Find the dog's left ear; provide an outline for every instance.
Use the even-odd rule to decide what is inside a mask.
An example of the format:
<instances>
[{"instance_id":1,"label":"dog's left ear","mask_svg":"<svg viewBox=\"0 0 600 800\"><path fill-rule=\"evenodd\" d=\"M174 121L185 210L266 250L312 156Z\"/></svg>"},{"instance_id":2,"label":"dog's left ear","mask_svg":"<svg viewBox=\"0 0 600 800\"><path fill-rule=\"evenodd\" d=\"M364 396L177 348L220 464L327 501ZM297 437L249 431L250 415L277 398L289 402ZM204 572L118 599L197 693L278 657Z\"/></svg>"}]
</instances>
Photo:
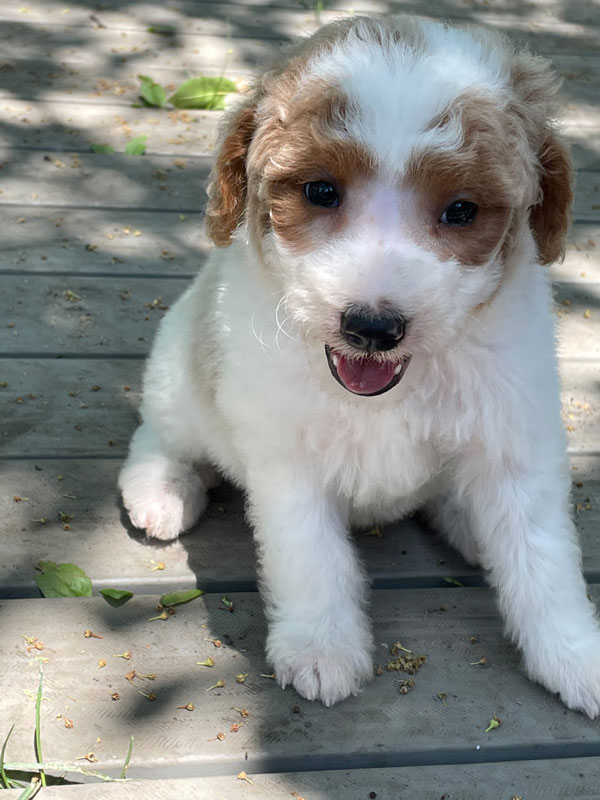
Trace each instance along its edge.
<instances>
[{"instance_id":1,"label":"dog's left ear","mask_svg":"<svg viewBox=\"0 0 600 800\"><path fill-rule=\"evenodd\" d=\"M253 94L233 109L225 118L221 131L219 152L211 174L207 191L209 197L206 213L206 224L208 235L219 248L230 245L233 234L243 219L246 206L247 188L246 157L255 129L255 119L256 101Z\"/></svg>"},{"instance_id":2,"label":"dog's left ear","mask_svg":"<svg viewBox=\"0 0 600 800\"><path fill-rule=\"evenodd\" d=\"M573 170L568 148L551 123L559 109L556 98L561 82L548 60L523 51L512 54L511 81L515 94L512 110L520 121L521 131L525 133L530 149L528 159L532 156L537 160L537 168L531 178L536 181L537 198L530 208L530 223L537 245L540 263L547 264L554 262L564 254L566 236L570 221L570 212L573 195Z\"/></svg>"},{"instance_id":3,"label":"dog's left ear","mask_svg":"<svg viewBox=\"0 0 600 800\"><path fill-rule=\"evenodd\" d=\"M566 235L569 227L571 217L570 213L573 196L573 168L568 148L555 131L547 131L537 156L540 165L539 202L530 209L530 222L537 244L540 263L549 265L564 256Z\"/></svg>"}]
</instances>

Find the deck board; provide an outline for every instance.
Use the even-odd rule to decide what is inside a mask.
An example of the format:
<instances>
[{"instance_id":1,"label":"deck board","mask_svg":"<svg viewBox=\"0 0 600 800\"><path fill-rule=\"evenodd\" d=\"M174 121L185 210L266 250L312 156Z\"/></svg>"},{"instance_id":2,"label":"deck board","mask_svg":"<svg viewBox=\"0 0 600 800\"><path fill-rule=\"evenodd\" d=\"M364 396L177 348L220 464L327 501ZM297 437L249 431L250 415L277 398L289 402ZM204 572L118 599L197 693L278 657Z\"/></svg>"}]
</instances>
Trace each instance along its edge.
<instances>
[{"instance_id":1,"label":"deck board","mask_svg":"<svg viewBox=\"0 0 600 800\"><path fill-rule=\"evenodd\" d=\"M164 587L243 590L256 586L255 554L250 531L245 523L242 495L226 484L212 491L209 508L193 531L166 546L149 541L130 526L116 495L116 482L121 460L51 460L17 461L0 464L0 474L5 493L0 499L0 513L10 536L5 543L0 568L0 597L36 597L39 593L34 583L35 565L42 560L77 563L92 579L95 590L112 587L147 593L163 591ZM427 530L411 519L382 527L380 537L357 531L354 539L374 587L427 587L444 585L444 577L453 577L466 584L484 581L481 570L470 566L439 536ZM600 457L575 457L571 458L575 520L582 546L584 571L589 581L600 582L600 541L597 534L600 523ZM59 513L70 515L70 530L65 531ZM158 562L164 563L164 570L155 569ZM14 497L25 498L15 503Z\"/></svg>"},{"instance_id":2,"label":"deck board","mask_svg":"<svg viewBox=\"0 0 600 800\"><path fill-rule=\"evenodd\" d=\"M28 357L6 359L0 362L0 382L8 384L0 389L2 416L0 423L0 455L5 458L29 457L122 456L138 420L137 413L144 364L139 358L113 357L92 359L84 353L82 358ZM561 359L560 366L562 380L563 413L571 452L583 454L600 453L600 404L597 391L598 365L596 360L580 360Z\"/></svg>"},{"instance_id":3,"label":"deck board","mask_svg":"<svg viewBox=\"0 0 600 800\"><path fill-rule=\"evenodd\" d=\"M42 722L45 732L44 758L71 760L94 748L100 770L120 770L130 734L135 737L136 747L129 772L130 776L178 777L272 771L424 765L519 759L600 755L600 723L565 709L556 698L527 679L520 669L520 655L501 634L502 624L491 592L484 588L375 591L371 605L376 641L375 663L387 664L390 643L400 640L413 651L429 658L415 677L416 685L406 696L398 693L398 681L408 676L385 670L360 693L331 710L300 698L290 687L283 692L272 679L260 676L271 672L264 658L265 623L257 594L228 594L236 609L230 614L223 606L220 594L209 594L181 607L167 621L155 620L157 596L136 596L118 610L111 607L102 598L0 601L0 619L6 667L3 673L4 718L16 723L9 750L12 761L31 759L33 700L38 683L38 655L45 655ZM28 652L24 635L44 641L44 651ZM141 679L133 686L125 677L132 669L141 675L156 674L155 680ZM495 731L483 732L495 712L504 721ZM216 662L212 669L195 664L209 656ZM472 665L484 655L489 660L486 667ZM193 713L176 707L189 703L196 705ZM231 724L244 721L239 731L230 732ZM104 638L84 638L87 629ZM242 719L236 708L248 709L249 716ZM592 587L591 596L598 600L600 588ZM243 683L235 682L239 673L248 674ZM155 692L154 702L139 692ZM73 728L65 728L64 717L73 721ZM115 656L130 651L130 661ZM225 687L209 689L222 679ZM446 693L446 707L437 695Z\"/></svg>"},{"instance_id":4,"label":"deck board","mask_svg":"<svg viewBox=\"0 0 600 800\"><path fill-rule=\"evenodd\" d=\"M186 213L182 221L179 214L158 209L147 211L103 207L84 210L50 206L44 207L21 204L2 206L0 194L0 228L4 231L3 244L0 254L0 275L59 274L72 273L84 279L88 275L111 277L117 280L131 276L158 278L195 275L206 259L210 246L204 231L203 210L194 214ZM600 224L591 223L574 224L569 237L565 261L549 268L550 274L557 283L600 284ZM10 295L5 302L13 302Z\"/></svg>"},{"instance_id":5,"label":"deck board","mask_svg":"<svg viewBox=\"0 0 600 800\"><path fill-rule=\"evenodd\" d=\"M301 800L361 800L374 794L382 800L394 800L406 797L421 800L476 800L521 797L525 800L597 800L600 777L600 762L594 758L491 763L474 765L384 768L376 770L349 770L248 775L252 784L233 776L185 779L177 778L152 781L134 781L124 784L49 787L43 791L43 800L80 800L132 800L142 797L147 800L254 800L258 797L270 800ZM8 791L5 796L10 800L19 796L17 791Z\"/></svg>"},{"instance_id":6,"label":"deck board","mask_svg":"<svg viewBox=\"0 0 600 800\"><path fill-rule=\"evenodd\" d=\"M6 306L7 318L5 326L0 329L0 354L26 355L38 351L57 354L124 355L147 356L155 331L166 310L183 292L190 282L188 278L166 277L163 273L159 281L152 277L128 277L120 279L117 271L109 277L79 275L67 276L24 275L20 276L0 275L0 293L11 299ZM600 283L565 283L555 286L559 355L566 358L600 358ZM163 263L159 266L168 271L174 261L188 260L190 270L198 260L193 249L189 253L178 243L170 249L164 248L167 259L153 258ZM107 263L109 256L102 246L113 243L101 239L92 257ZM149 249L157 242L152 230L145 230L143 234L149 241L143 245ZM85 251L85 245L78 245L77 252Z\"/></svg>"}]
</instances>

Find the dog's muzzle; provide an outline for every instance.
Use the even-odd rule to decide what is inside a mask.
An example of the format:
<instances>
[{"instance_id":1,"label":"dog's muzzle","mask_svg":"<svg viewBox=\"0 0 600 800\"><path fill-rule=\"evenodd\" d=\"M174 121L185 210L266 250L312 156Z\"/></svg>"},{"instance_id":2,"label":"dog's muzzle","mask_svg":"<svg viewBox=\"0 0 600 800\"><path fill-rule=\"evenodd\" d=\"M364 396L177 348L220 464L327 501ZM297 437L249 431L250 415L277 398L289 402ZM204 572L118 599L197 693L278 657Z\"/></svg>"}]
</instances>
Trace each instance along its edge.
<instances>
[{"instance_id":1,"label":"dog's muzzle","mask_svg":"<svg viewBox=\"0 0 600 800\"><path fill-rule=\"evenodd\" d=\"M379 353L387 352L397 347L405 335L406 323L402 316L391 312L375 313L359 306L350 306L341 316L340 333L347 344L357 351L357 357L352 357L332 349L329 345L325 345L326 354L330 370L333 376L344 388L353 393L365 396L379 395L390 390L400 381L411 359L411 355L403 355L395 359L377 357Z\"/></svg>"}]
</instances>

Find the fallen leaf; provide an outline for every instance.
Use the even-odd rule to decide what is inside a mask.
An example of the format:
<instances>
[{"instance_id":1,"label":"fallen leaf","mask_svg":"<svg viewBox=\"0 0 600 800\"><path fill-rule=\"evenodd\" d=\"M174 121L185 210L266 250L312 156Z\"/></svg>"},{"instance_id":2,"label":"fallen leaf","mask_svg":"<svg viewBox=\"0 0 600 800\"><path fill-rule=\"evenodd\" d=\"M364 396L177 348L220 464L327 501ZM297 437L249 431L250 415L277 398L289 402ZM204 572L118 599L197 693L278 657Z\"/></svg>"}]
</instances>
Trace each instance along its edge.
<instances>
[{"instance_id":1,"label":"fallen leaf","mask_svg":"<svg viewBox=\"0 0 600 800\"><path fill-rule=\"evenodd\" d=\"M128 141L125 147L125 154L132 156L140 156L145 154L146 150L146 144L148 139L148 135L141 135Z\"/></svg>"},{"instance_id":2,"label":"fallen leaf","mask_svg":"<svg viewBox=\"0 0 600 800\"><path fill-rule=\"evenodd\" d=\"M151 107L161 108L164 107L166 98L166 93L165 89L148 76L142 75L137 75L141 83L140 90L140 96L144 105Z\"/></svg>"},{"instance_id":3,"label":"fallen leaf","mask_svg":"<svg viewBox=\"0 0 600 800\"><path fill-rule=\"evenodd\" d=\"M52 561L42 561L38 565L41 574L35 576L35 581L44 597L59 597L92 596L92 582L82 569L72 564L58 564Z\"/></svg>"},{"instance_id":4,"label":"fallen leaf","mask_svg":"<svg viewBox=\"0 0 600 800\"><path fill-rule=\"evenodd\" d=\"M223 110L225 106L225 95L239 91L235 83L224 77L201 77L191 79L183 83L168 100L178 109L194 109Z\"/></svg>"},{"instance_id":5,"label":"fallen leaf","mask_svg":"<svg viewBox=\"0 0 600 800\"><path fill-rule=\"evenodd\" d=\"M162 606L172 606L186 603L205 594L204 590L196 589L186 591L174 592L165 594L160 597L160 602Z\"/></svg>"},{"instance_id":6,"label":"fallen leaf","mask_svg":"<svg viewBox=\"0 0 600 800\"><path fill-rule=\"evenodd\" d=\"M121 606L134 596L132 592L127 590L121 590L109 588L100 589L100 594L106 599L109 604L115 607Z\"/></svg>"},{"instance_id":7,"label":"fallen leaf","mask_svg":"<svg viewBox=\"0 0 600 800\"><path fill-rule=\"evenodd\" d=\"M113 146L107 143L91 143L90 148L93 153L98 154L114 154L115 151Z\"/></svg>"}]
</instances>

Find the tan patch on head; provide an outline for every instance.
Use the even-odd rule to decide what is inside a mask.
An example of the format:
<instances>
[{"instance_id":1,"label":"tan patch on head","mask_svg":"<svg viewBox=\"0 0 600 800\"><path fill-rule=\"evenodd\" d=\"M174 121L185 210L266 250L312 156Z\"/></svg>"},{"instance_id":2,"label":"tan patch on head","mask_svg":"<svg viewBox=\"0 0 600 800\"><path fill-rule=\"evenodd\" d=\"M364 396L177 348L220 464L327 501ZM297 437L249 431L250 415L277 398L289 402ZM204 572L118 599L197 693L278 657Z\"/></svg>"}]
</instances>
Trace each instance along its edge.
<instances>
[{"instance_id":1,"label":"tan patch on head","mask_svg":"<svg viewBox=\"0 0 600 800\"><path fill-rule=\"evenodd\" d=\"M514 208L524 205L523 169L514 151L514 138L509 117L487 98L468 94L454 103L452 112L448 112L433 123L432 128L456 124L458 114L463 133L463 142L453 151L433 150L415 154L406 173L405 182L419 196L420 216L425 222L422 239L444 259L455 258L467 266L477 266L486 263L506 237ZM450 204L460 200L476 203L478 208L474 221L462 227L440 223L440 217Z\"/></svg>"},{"instance_id":2,"label":"tan patch on head","mask_svg":"<svg viewBox=\"0 0 600 800\"><path fill-rule=\"evenodd\" d=\"M286 122L270 134L266 148L259 143L252 152L251 161L260 176L258 188L251 201L251 215L256 234L262 236L270 227L287 246L298 253L310 250L319 242L341 230L347 222L349 207L347 200L353 186L372 172L374 168L369 154L344 134L346 103L344 97L328 87L316 86L303 103L296 103ZM304 194L304 184L320 181L330 183L336 188L340 201L339 207L325 208L311 204Z\"/></svg>"},{"instance_id":3,"label":"tan patch on head","mask_svg":"<svg viewBox=\"0 0 600 800\"><path fill-rule=\"evenodd\" d=\"M308 39L283 49L240 104L225 116L220 138L219 152L208 188L207 231L217 246L228 246L236 229L243 221L247 203L260 197L260 202L252 202L251 226L255 234L262 232L268 223L265 187L261 185L263 169L269 170L269 157L278 151L286 163L296 147L298 164L302 161L302 153L308 153L308 141L317 157L323 149L322 164L314 162L313 167L334 173L338 170L344 180L347 170L343 167L338 169L339 158L327 127L332 122L331 111L340 99L331 94L329 112L323 95L331 92L333 86L320 84L317 77L299 92L299 88L306 77L310 63L350 35L371 46L389 49L401 43L417 50L423 44L423 35L417 18L402 16L385 20L362 17L346 18L323 27ZM285 218L292 214L291 196L283 190L283 186L277 186L272 193L282 231L298 242L306 224L302 224L294 231ZM362 169L366 157L355 148L353 153L346 147L344 159L349 166L357 165ZM277 178L290 186L291 172L286 166L287 174ZM290 142L287 150L282 146L286 136ZM304 158L303 170L308 166L308 159Z\"/></svg>"}]
</instances>

